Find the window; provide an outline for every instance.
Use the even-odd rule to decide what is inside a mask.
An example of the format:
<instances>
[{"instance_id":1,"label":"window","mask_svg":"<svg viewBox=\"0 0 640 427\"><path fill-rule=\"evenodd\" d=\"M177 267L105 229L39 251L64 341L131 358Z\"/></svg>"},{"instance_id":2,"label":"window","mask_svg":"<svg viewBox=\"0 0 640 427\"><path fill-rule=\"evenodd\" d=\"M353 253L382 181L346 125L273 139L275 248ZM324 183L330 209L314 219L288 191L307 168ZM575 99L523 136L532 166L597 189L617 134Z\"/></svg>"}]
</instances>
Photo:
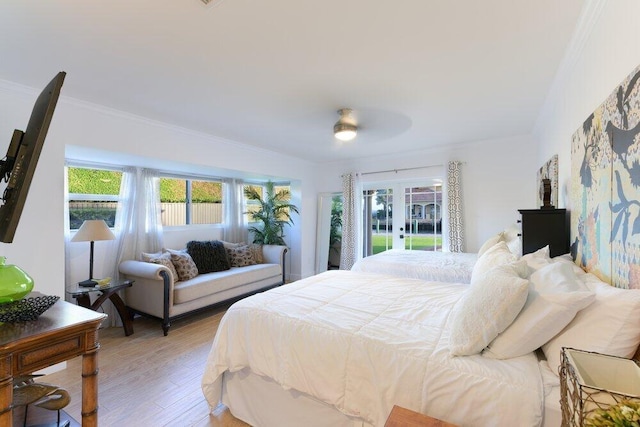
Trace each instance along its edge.
<instances>
[{"instance_id":1,"label":"window","mask_svg":"<svg viewBox=\"0 0 640 427\"><path fill-rule=\"evenodd\" d=\"M177 226L195 224L221 224L223 220L223 200L222 181L209 180L161 177L160 181L161 215L163 226Z\"/></svg>"},{"instance_id":2,"label":"window","mask_svg":"<svg viewBox=\"0 0 640 427\"><path fill-rule=\"evenodd\" d=\"M114 226L116 211L122 176L122 172L117 170L95 169L76 167L68 167L69 212L70 229L75 230L79 229L84 220L95 219L104 219L110 228Z\"/></svg>"},{"instance_id":3,"label":"window","mask_svg":"<svg viewBox=\"0 0 640 427\"><path fill-rule=\"evenodd\" d=\"M244 217L246 222L249 223L251 222L251 218L249 217L248 212L255 212L261 209L261 205L260 201L247 198L246 193L247 189L252 189L259 195L262 200L264 200L266 188L259 184L245 184L243 188L243 194L245 210L244 211ZM274 194L278 194L279 191L285 190L289 196L288 198L281 200L282 202L289 203L291 202L290 197L290 185L286 184L274 184Z\"/></svg>"}]
</instances>

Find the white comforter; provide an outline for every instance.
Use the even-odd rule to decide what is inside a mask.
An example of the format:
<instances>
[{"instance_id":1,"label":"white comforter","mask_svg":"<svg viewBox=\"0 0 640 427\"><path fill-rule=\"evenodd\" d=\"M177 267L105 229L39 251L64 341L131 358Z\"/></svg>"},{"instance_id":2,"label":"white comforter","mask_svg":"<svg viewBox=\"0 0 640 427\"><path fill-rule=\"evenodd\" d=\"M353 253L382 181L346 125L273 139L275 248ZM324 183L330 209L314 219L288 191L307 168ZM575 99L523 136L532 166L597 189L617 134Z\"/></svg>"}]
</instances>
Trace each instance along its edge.
<instances>
[{"instance_id":1,"label":"white comforter","mask_svg":"<svg viewBox=\"0 0 640 427\"><path fill-rule=\"evenodd\" d=\"M271 378L287 389L296 389L334 406L345 414L362 418L375 426L383 426L392 406L396 404L458 424L467 426L536 426L542 422L543 388L537 360L534 354L503 361L476 356L454 357L449 355L447 343L449 333L447 323L450 311L466 287L458 284L431 283L427 286L420 280L346 271L330 271L247 298L233 305L224 316L217 332L203 378L203 391L211 406L215 407L221 399L223 373L249 367L254 373Z\"/></svg>"},{"instance_id":2,"label":"white comforter","mask_svg":"<svg viewBox=\"0 0 640 427\"><path fill-rule=\"evenodd\" d=\"M387 251L361 259L355 263L351 270L355 271L379 273L403 277L415 278L429 281L470 283L471 274L478 255L474 253L462 253L440 252L413 250L396 250Z\"/></svg>"}]
</instances>

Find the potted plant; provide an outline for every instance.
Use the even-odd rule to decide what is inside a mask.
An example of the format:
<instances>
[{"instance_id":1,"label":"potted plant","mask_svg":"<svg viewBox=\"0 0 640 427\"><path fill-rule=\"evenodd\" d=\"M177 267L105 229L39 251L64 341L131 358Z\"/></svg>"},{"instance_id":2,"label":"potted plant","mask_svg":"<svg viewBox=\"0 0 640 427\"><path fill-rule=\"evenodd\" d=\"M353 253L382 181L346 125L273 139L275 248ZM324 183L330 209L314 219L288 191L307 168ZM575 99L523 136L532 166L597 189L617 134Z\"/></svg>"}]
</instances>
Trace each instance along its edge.
<instances>
[{"instance_id":1,"label":"potted plant","mask_svg":"<svg viewBox=\"0 0 640 427\"><path fill-rule=\"evenodd\" d=\"M274 182L268 181L264 186L264 198L255 186L246 186L244 190L245 197L250 201L256 202L257 209L246 212L249 216L251 222L259 222L260 226L253 226L249 227L249 231L253 234L254 238L253 242L259 244L286 245L284 239L284 226L293 224L291 217L291 212L299 213L298 208L289 202L290 198L290 191L286 189L281 189L276 192Z\"/></svg>"},{"instance_id":2,"label":"potted plant","mask_svg":"<svg viewBox=\"0 0 640 427\"><path fill-rule=\"evenodd\" d=\"M342 211L343 209L342 196L334 196L332 199L331 215L330 228L328 266L329 269L335 268L339 268L339 264L341 253L341 242L342 236L341 232L342 228Z\"/></svg>"}]
</instances>

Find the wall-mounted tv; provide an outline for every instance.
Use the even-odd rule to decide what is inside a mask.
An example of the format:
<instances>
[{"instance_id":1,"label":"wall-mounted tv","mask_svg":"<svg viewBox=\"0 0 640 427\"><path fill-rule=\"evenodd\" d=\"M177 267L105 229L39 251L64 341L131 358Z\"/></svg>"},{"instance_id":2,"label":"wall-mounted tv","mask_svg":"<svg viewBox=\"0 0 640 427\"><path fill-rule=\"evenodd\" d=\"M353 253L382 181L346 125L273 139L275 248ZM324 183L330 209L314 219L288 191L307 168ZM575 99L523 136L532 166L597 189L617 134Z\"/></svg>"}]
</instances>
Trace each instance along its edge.
<instances>
[{"instance_id":1,"label":"wall-mounted tv","mask_svg":"<svg viewBox=\"0 0 640 427\"><path fill-rule=\"evenodd\" d=\"M36 101L25 131L15 130L11 139L5 158L0 161L0 180L7 182L1 199L0 214L0 242L12 243L33 176L56 105L66 73L60 71L43 90Z\"/></svg>"}]
</instances>

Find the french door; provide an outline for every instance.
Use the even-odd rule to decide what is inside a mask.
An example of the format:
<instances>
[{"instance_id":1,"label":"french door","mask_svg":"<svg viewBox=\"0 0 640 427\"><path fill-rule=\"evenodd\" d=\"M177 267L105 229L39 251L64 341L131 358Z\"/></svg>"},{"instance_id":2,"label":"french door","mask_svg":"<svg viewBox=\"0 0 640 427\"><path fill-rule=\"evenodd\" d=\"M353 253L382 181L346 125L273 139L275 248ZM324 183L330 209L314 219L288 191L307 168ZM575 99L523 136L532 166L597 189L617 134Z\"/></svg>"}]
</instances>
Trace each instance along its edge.
<instances>
[{"instance_id":1,"label":"french door","mask_svg":"<svg viewBox=\"0 0 640 427\"><path fill-rule=\"evenodd\" d=\"M405 182L387 183L367 186L364 192L363 214L364 234L364 254L368 256L391 249L440 251L442 247L442 187L441 180L435 179L428 182Z\"/></svg>"}]
</instances>

